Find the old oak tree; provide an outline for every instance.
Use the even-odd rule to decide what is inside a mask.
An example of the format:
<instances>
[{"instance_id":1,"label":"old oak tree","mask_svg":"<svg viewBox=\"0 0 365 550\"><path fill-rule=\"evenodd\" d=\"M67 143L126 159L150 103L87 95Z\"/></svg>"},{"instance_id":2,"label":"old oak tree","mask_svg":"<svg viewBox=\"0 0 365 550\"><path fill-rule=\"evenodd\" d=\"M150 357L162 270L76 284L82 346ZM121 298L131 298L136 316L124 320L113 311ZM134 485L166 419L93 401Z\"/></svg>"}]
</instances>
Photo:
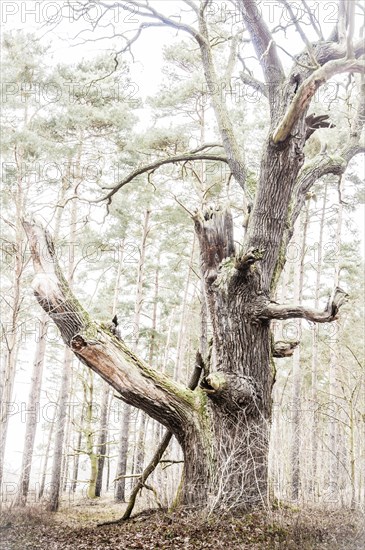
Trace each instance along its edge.
<instances>
[{"instance_id":1,"label":"old oak tree","mask_svg":"<svg viewBox=\"0 0 365 550\"><path fill-rule=\"evenodd\" d=\"M238 248L234 241L232 216L228 205L207 207L195 213L193 219L200 248L201 270L213 333L212 349L206 358L200 383L194 391L175 381L146 364L108 329L92 320L71 291L58 265L50 235L34 222L24 222L32 252L35 275L33 286L37 300L57 325L65 342L82 362L97 373L120 394L125 402L141 409L164 425L177 439L184 452L184 473L178 496L179 504L203 507L208 501L215 507L248 506L266 501L268 492L268 459L272 388L274 381L273 357L290 356L297 342L274 344L270 327L271 321L300 318L320 323L333 322L347 295L339 288L335 288L324 312L294 304L278 304L273 301L276 286L285 262L285 252L307 195L314 183L327 174L342 175L353 157L364 150L361 139L364 110L362 75L365 68L363 41L354 40L354 1L340 0L337 21L330 36L325 37L317 20L304 2L300 19L285 0L280 2L290 16L285 23L303 40L304 48L301 54L292 58L290 71L285 70L274 35L270 30L258 2L251 0L237 0L230 4L237 16L236 35L225 38L231 49L230 61L240 58L239 44L251 43L264 78L262 83L243 67L241 81L266 95L270 110L270 122L266 140L262 148L259 176L254 197L247 191L245 153L238 143L235 125L223 94L218 93L221 81L214 54L212 2L208 0L184 0L181 13L171 17L167 2L163 3L164 12L157 9L162 3L130 0L117 2L114 7L139 16L134 35L120 38L125 41L120 53L127 51L145 30L152 27L169 27L187 35L200 51L204 74L222 143L204 145L194 150L138 167L99 199L109 203L117 192L140 174L148 173L165 164L205 159L226 163L241 188L247 220L244 237ZM357 114L352 121L347 141L335 156L323 151L313 158L305 160L305 142L318 128L331 127L329 116L310 113L311 101L318 89L330 79L344 73L354 75L359 89ZM77 2L78 14L88 9L88 2ZM111 4L98 2L105 18ZM311 31L304 32L301 17Z\"/></svg>"}]
</instances>

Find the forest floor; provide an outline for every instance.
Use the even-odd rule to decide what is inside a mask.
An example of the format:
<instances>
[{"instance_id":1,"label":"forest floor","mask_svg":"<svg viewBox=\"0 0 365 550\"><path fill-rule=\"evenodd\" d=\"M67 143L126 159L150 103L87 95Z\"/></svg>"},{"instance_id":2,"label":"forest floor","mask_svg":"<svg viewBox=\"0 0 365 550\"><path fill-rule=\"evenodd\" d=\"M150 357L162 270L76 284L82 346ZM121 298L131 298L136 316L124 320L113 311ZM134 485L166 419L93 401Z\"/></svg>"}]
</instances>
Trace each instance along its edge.
<instances>
[{"instance_id":1,"label":"forest floor","mask_svg":"<svg viewBox=\"0 0 365 550\"><path fill-rule=\"evenodd\" d=\"M84 549L103 550L128 550L132 549L149 550L159 549L184 550L200 550L204 549L221 550L262 550L365 550L365 529L364 516L360 513L344 509L340 510L312 508L300 509L289 507L280 508L270 512L258 511L242 515L213 516L206 518L191 512L168 513L161 511L152 511L140 514L128 521L120 524L98 527L97 523L118 518L122 513L121 506L100 501L94 505L75 505L71 507L65 507L55 514L48 513L38 505L30 506L24 509L11 508L2 511L0 525L0 550L34 550L38 549L51 550L80 550Z\"/></svg>"}]
</instances>

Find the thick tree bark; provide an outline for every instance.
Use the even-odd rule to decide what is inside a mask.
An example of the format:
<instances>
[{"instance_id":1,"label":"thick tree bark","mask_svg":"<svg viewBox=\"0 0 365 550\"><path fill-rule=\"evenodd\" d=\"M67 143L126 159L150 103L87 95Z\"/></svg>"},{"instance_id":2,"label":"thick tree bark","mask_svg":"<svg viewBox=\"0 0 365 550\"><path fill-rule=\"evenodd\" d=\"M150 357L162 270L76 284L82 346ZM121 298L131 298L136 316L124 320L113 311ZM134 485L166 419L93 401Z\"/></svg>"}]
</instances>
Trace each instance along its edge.
<instances>
[{"instance_id":1,"label":"thick tree bark","mask_svg":"<svg viewBox=\"0 0 365 550\"><path fill-rule=\"evenodd\" d=\"M260 277L255 265L256 258L249 255L234 256L232 215L226 211L209 210L195 217L195 225L200 244L202 268L208 305L213 327L215 367L203 380L202 385L208 396L208 409L214 435L213 449L215 462L220 476L214 480L217 488L211 502L212 506L223 502L247 505L267 501L267 466L268 436L270 425L272 373L270 331L268 322L257 322L256 309L260 291ZM189 448L189 464L193 465L197 457L194 448Z\"/></svg>"}]
</instances>

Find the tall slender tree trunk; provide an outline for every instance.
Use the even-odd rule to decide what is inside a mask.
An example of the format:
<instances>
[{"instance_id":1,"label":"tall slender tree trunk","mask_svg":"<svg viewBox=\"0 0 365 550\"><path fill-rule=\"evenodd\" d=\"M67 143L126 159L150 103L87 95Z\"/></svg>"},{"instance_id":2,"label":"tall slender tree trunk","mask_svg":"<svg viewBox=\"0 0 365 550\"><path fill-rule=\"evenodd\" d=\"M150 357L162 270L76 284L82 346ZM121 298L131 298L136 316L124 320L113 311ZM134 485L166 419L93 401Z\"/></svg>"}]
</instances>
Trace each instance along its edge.
<instances>
[{"instance_id":1,"label":"tall slender tree trunk","mask_svg":"<svg viewBox=\"0 0 365 550\"><path fill-rule=\"evenodd\" d=\"M19 490L17 504L26 505L30 481L30 477L33 455L36 432L37 426L39 422L40 412L40 399L43 369L46 349L46 339L48 322L47 315L43 313L41 319L38 339L34 362L30 389L27 407L27 418L20 479L19 484Z\"/></svg>"},{"instance_id":2,"label":"tall slender tree trunk","mask_svg":"<svg viewBox=\"0 0 365 550\"><path fill-rule=\"evenodd\" d=\"M5 359L1 362L0 391L0 487L2 486L4 467L5 451L9 420L10 416L14 412L12 400L13 390L20 340L19 317L21 302L21 279L24 267L23 248L24 242L21 221L24 214L24 206L23 177L21 173L22 167L22 158L18 167L17 186L15 196L15 248L13 272L13 281L11 293L11 302L10 306L11 314L10 320L7 323L7 329L4 334L5 346Z\"/></svg>"},{"instance_id":3,"label":"tall slender tree trunk","mask_svg":"<svg viewBox=\"0 0 365 550\"><path fill-rule=\"evenodd\" d=\"M339 322L335 321L331 328L332 335L329 342L330 352L329 377L329 399L330 405L329 448L330 452L329 461L329 489L332 498L337 501L339 494L339 467L338 424L340 420L339 415L341 414L337 407L338 399L338 384L337 380L338 374L338 362L340 354L339 336L340 326ZM334 267L334 277L335 285L339 286L341 252L340 254L343 213L343 206L341 198L341 178L338 185L338 194L339 198L338 205L338 211L336 232L334 245L337 255ZM353 474L351 477L352 485L352 495L351 504L355 506L355 482ZM352 440L350 442L350 453L353 449ZM351 465L351 472L353 471Z\"/></svg>"},{"instance_id":4,"label":"tall slender tree trunk","mask_svg":"<svg viewBox=\"0 0 365 550\"><path fill-rule=\"evenodd\" d=\"M134 315L133 322L133 326L136 337L132 347L135 351L138 347L140 324L140 317L143 301L143 290L146 250L147 242L149 231L149 223L151 211L147 208L145 212L140 251L140 256L138 265L136 294ZM132 408L128 405L124 405L122 420L122 426L119 443L119 455L117 471L117 481L115 497L117 501L125 501L125 479L127 464L130 421Z\"/></svg>"},{"instance_id":5,"label":"tall slender tree trunk","mask_svg":"<svg viewBox=\"0 0 365 550\"><path fill-rule=\"evenodd\" d=\"M82 436L84 429L84 407L82 404L81 411L80 422L79 429L77 434L76 441L75 451L73 465L73 477L71 486L71 490L74 494L76 492L78 476L80 459L80 454L82 442Z\"/></svg>"},{"instance_id":6,"label":"tall slender tree trunk","mask_svg":"<svg viewBox=\"0 0 365 550\"><path fill-rule=\"evenodd\" d=\"M44 458L39 488L38 499L42 499L44 492L47 473L48 464L54 428L56 424L57 420L55 419L51 422L51 426L48 435L46 448ZM58 401L56 404L56 411L58 411Z\"/></svg>"},{"instance_id":7,"label":"tall slender tree trunk","mask_svg":"<svg viewBox=\"0 0 365 550\"><path fill-rule=\"evenodd\" d=\"M318 437L318 398L317 394L318 376L318 354L319 334L318 325L314 325L312 335L312 357L311 361L312 393L311 397L312 401L312 420L311 443L311 466L312 474L310 480L309 489L315 501L316 496L317 476ZM324 194L320 218L320 222L318 238L318 255L316 261L315 308L319 308L320 290L323 262L323 241L328 185L327 181L324 186Z\"/></svg>"},{"instance_id":8,"label":"tall slender tree trunk","mask_svg":"<svg viewBox=\"0 0 365 550\"><path fill-rule=\"evenodd\" d=\"M58 414L56 422L56 430L53 454L52 471L49 491L47 497L47 508L49 511L56 512L59 507L59 500L60 496L63 447L66 424L66 420L68 404L68 400L70 384L73 355L70 349L66 347L64 352L63 371L60 392L58 402Z\"/></svg>"},{"instance_id":9,"label":"tall slender tree trunk","mask_svg":"<svg viewBox=\"0 0 365 550\"><path fill-rule=\"evenodd\" d=\"M91 370L87 369L85 372L86 378L84 385L84 400L86 408L85 419L85 428L86 452L90 461L90 475L87 492L88 499L92 499L96 498L96 487L98 471L98 455L95 451L94 442L94 431L92 423L93 418L94 392L94 376Z\"/></svg>"},{"instance_id":10,"label":"tall slender tree trunk","mask_svg":"<svg viewBox=\"0 0 365 550\"><path fill-rule=\"evenodd\" d=\"M179 381L184 361L186 348L185 344L186 320L188 308L188 295L191 282L191 276L193 263L194 259L195 249L195 238L194 238L189 261L187 274L184 291L183 299L181 307L181 311L179 327L178 331L177 352L177 358L175 364L174 379Z\"/></svg>"},{"instance_id":11,"label":"tall slender tree trunk","mask_svg":"<svg viewBox=\"0 0 365 550\"><path fill-rule=\"evenodd\" d=\"M155 280L153 302L153 304L151 334L148 358L148 363L153 366L154 365L155 345L156 340L155 335L157 328L157 312L159 292L159 268L160 258L158 255L157 263L157 267L155 275ZM137 473L142 472L144 463L145 453L145 444L146 428L148 421L147 415L142 410L141 415L137 443L136 462L136 466L135 470Z\"/></svg>"},{"instance_id":12,"label":"tall slender tree trunk","mask_svg":"<svg viewBox=\"0 0 365 550\"><path fill-rule=\"evenodd\" d=\"M103 393L100 413L99 436L97 442L98 466L98 471L95 490L95 497L101 497L104 467L107 451L108 427L108 417L110 397L110 386L104 383L103 384Z\"/></svg>"},{"instance_id":13,"label":"tall slender tree trunk","mask_svg":"<svg viewBox=\"0 0 365 550\"><path fill-rule=\"evenodd\" d=\"M63 493L67 491L67 487L69 478L70 460L70 447L72 427L72 420L71 415L73 414L72 405L70 402L68 405L66 416L66 423L63 456L62 460L61 481L61 485ZM70 391L70 396L71 398L73 383L73 374L71 370Z\"/></svg>"},{"instance_id":14,"label":"tall slender tree trunk","mask_svg":"<svg viewBox=\"0 0 365 550\"><path fill-rule=\"evenodd\" d=\"M300 348L299 346L294 350L293 359L293 381L292 424L291 461L292 475L291 498L297 502L300 492L300 451L302 414L301 409L301 363ZM299 219L297 225L298 231L295 239L298 244L298 260L294 275L294 298L295 302L301 304L303 296L304 269L305 257L306 237L309 218L309 200L308 202L304 222L302 228ZM302 328L301 320L296 321L299 340Z\"/></svg>"},{"instance_id":15,"label":"tall slender tree trunk","mask_svg":"<svg viewBox=\"0 0 365 550\"><path fill-rule=\"evenodd\" d=\"M117 467L117 477L119 478L116 483L115 499L116 501L125 502L125 478L119 476L125 476L127 469L128 448L129 436L129 432L131 413L131 406L126 404L123 405L122 422L122 427L120 431L119 444L119 455Z\"/></svg>"},{"instance_id":16,"label":"tall slender tree trunk","mask_svg":"<svg viewBox=\"0 0 365 550\"><path fill-rule=\"evenodd\" d=\"M63 450L67 420L67 415L68 401L70 390L73 356L68 347L65 347L62 377L59 398L59 415L57 421L57 428L55 437L54 448L52 471L47 507L49 511L56 512L59 507L59 503L61 483ZM68 283L71 290L73 286L75 259L76 228L77 218L77 204L75 200L71 202L70 225L70 243L68 273ZM80 170L80 164L82 148L80 147L78 155L78 170ZM77 174L77 182L80 178L80 174Z\"/></svg>"},{"instance_id":17,"label":"tall slender tree trunk","mask_svg":"<svg viewBox=\"0 0 365 550\"><path fill-rule=\"evenodd\" d=\"M103 388L99 432L99 436L97 444L97 450L99 455L98 462L98 472L95 493L96 497L101 497L104 467L107 453L108 428L108 418L110 398L110 386L104 383ZM112 319L116 315L118 302L124 254L125 239L123 237L118 250L118 262L117 271L114 288L112 312ZM107 491L109 487L110 467L109 460L108 458Z\"/></svg>"}]
</instances>

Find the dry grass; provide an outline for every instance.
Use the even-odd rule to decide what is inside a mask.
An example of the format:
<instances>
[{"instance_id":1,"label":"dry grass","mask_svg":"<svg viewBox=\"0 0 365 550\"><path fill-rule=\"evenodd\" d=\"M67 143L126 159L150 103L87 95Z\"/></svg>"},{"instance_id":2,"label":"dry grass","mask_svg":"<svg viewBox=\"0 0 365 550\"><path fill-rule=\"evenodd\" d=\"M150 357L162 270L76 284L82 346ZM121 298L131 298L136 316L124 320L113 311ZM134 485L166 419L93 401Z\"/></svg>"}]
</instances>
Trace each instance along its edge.
<instances>
[{"instance_id":1,"label":"dry grass","mask_svg":"<svg viewBox=\"0 0 365 550\"><path fill-rule=\"evenodd\" d=\"M125 523L111 526L97 527L97 523L119 517L123 511L121 506L104 501L99 501L93 506L82 504L66 508L55 514L48 513L40 506L33 506L23 509L9 509L3 513L0 525L0 550L45 549L49 550L100 549L110 550L149 549L193 550L211 549L238 550L254 549L271 550L365 550L364 516L358 512L347 510L325 510L317 508L297 509L286 507L268 512L258 511L242 515L211 516L207 519L200 514L184 511L173 513L151 511L137 516Z\"/></svg>"}]
</instances>

